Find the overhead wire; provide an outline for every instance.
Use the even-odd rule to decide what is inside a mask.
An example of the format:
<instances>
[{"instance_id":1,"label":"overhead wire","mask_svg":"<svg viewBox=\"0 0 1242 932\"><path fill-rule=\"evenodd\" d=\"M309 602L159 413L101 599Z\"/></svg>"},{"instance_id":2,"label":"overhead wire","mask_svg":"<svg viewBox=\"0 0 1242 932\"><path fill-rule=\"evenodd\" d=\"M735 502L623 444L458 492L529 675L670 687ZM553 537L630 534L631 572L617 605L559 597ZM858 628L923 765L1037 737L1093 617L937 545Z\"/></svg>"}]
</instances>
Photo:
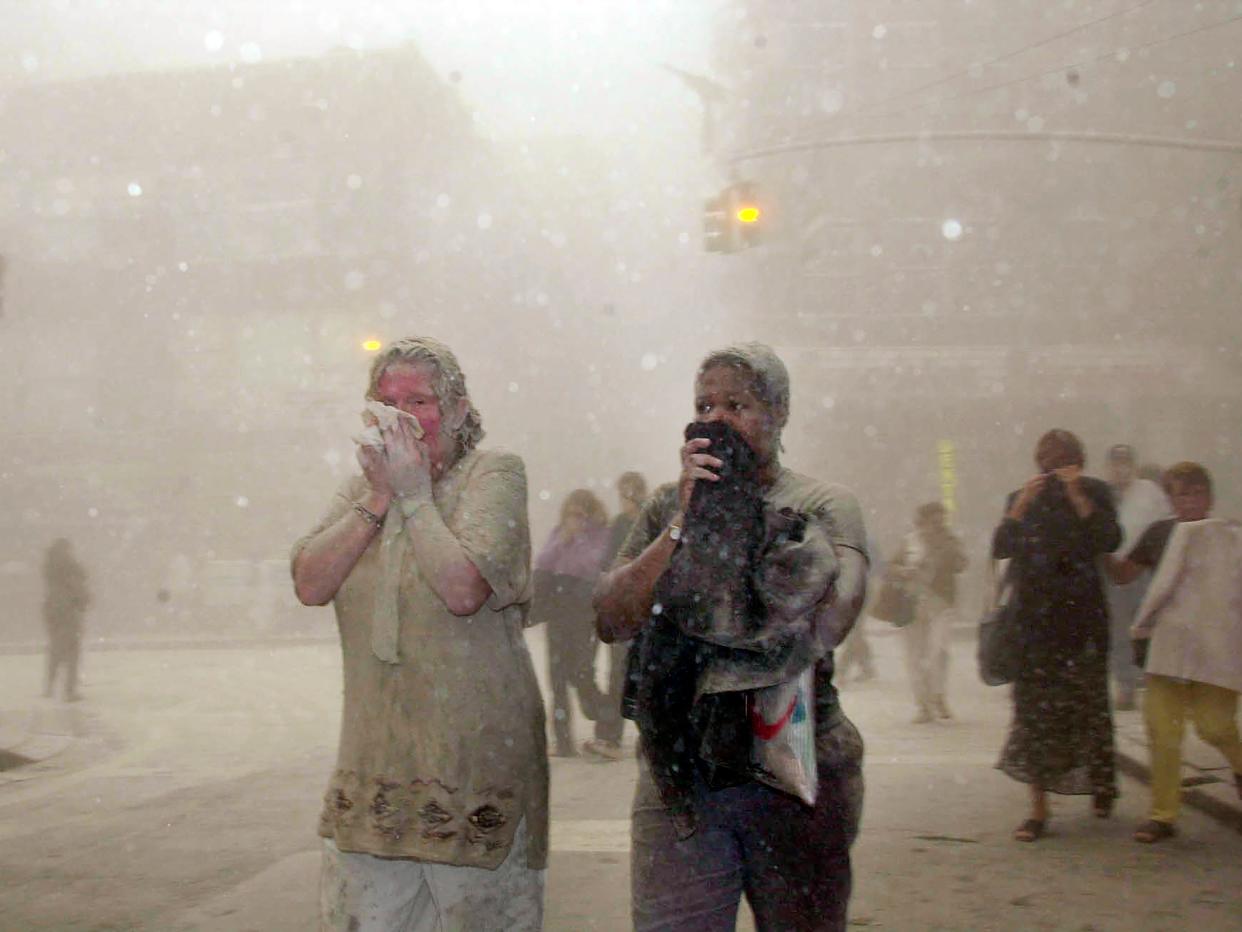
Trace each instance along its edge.
<instances>
[{"instance_id":1,"label":"overhead wire","mask_svg":"<svg viewBox=\"0 0 1242 932\"><path fill-rule=\"evenodd\" d=\"M873 118L899 116L934 106L945 104L968 97L1001 89L1074 69L1093 65L1110 60L1121 62L1127 60L1119 57L1123 52L1130 54L1227 26L1242 20L1242 13L1224 20L1169 35L1140 44L1120 46L1100 55L1060 65L1037 73L982 87L969 89L956 94L934 98L899 109L880 112L855 114L855 117Z\"/></svg>"},{"instance_id":2,"label":"overhead wire","mask_svg":"<svg viewBox=\"0 0 1242 932\"><path fill-rule=\"evenodd\" d=\"M938 87L974 73L976 69L985 68L1015 58L1028 52L1054 43L1103 23L1138 11L1165 0L1143 0L1141 2L1090 21L1082 23L1036 42L1031 43L989 59L973 63L967 68L918 86L890 96L871 105L877 107Z\"/></svg>"}]
</instances>

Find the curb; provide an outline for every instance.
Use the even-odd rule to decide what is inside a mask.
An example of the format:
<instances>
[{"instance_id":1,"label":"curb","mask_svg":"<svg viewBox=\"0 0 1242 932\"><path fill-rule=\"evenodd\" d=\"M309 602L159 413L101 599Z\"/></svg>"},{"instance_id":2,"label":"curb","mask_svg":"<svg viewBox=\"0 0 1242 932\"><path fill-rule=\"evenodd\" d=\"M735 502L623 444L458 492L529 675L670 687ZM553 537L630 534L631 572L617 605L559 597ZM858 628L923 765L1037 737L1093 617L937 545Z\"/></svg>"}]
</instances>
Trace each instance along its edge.
<instances>
[{"instance_id":1,"label":"curb","mask_svg":"<svg viewBox=\"0 0 1242 932\"><path fill-rule=\"evenodd\" d=\"M1182 787L1182 797L1184 804L1206 815L1225 826L1242 834L1242 808L1223 802L1198 787ZM1117 751L1116 755L1118 770L1150 786L1151 771L1149 766L1137 758L1123 751Z\"/></svg>"}]
</instances>

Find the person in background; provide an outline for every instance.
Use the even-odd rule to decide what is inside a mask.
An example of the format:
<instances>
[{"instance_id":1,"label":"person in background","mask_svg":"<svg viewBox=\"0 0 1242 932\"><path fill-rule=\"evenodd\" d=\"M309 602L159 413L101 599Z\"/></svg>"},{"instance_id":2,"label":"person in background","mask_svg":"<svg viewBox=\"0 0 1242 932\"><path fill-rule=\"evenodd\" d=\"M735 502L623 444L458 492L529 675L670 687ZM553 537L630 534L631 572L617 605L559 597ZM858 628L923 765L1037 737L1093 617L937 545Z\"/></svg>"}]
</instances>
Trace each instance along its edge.
<instances>
[{"instance_id":1,"label":"person in background","mask_svg":"<svg viewBox=\"0 0 1242 932\"><path fill-rule=\"evenodd\" d=\"M594 663L598 642L594 629L591 602L593 589L603 567L609 543L609 530L605 506L594 493L586 489L576 489L563 502L560 519L536 559L536 590L534 610L537 621L547 622L546 633L552 696L553 729L555 737L554 756L572 757L577 755L572 736L572 711L569 694L570 686L576 691L583 714L590 720L596 720L607 699L596 684Z\"/></svg>"},{"instance_id":2,"label":"person in background","mask_svg":"<svg viewBox=\"0 0 1242 932\"><path fill-rule=\"evenodd\" d=\"M604 761L616 761L622 758L621 746L624 724L621 708L628 659L629 641L617 641L608 645L609 667L608 691L600 705L595 723L595 736L584 743L582 749ZM611 566L634 525L648 494L646 480L639 472L629 471L621 475L616 483L621 508L611 523L608 549L603 566Z\"/></svg>"},{"instance_id":3,"label":"person in background","mask_svg":"<svg viewBox=\"0 0 1242 932\"><path fill-rule=\"evenodd\" d=\"M1122 543L1111 556L1122 561L1153 523L1169 517L1171 512L1167 497L1158 483L1137 476L1136 454L1132 446L1117 443L1108 450L1106 460L1106 478L1112 490L1122 532ZM1115 691L1114 708L1121 712L1136 709L1136 691L1141 673L1133 660L1130 644L1129 630L1146 591L1150 576L1144 573L1123 585L1108 580L1106 589L1110 619L1110 648L1109 665Z\"/></svg>"},{"instance_id":4,"label":"person in background","mask_svg":"<svg viewBox=\"0 0 1242 932\"><path fill-rule=\"evenodd\" d=\"M950 641L957 597L957 576L967 568L967 559L961 541L947 525L947 511L941 502L931 502L918 507L914 517L915 527L905 538L898 569L915 599L914 619L903 631L909 676L916 706L915 724L929 723L936 718L947 719L953 718L946 699Z\"/></svg>"},{"instance_id":5,"label":"person in background","mask_svg":"<svg viewBox=\"0 0 1242 932\"><path fill-rule=\"evenodd\" d=\"M91 602L86 571L74 556L72 544L67 538L59 538L50 545L45 556L43 568L45 591L43 618L48 638L44 687L44 697L53 697L58 672L64 667L63 699L70 703L82 699L79 690L79 669L85 612Z\"/></svg>"},{"instance_id":6,"label":"person in background","mask_svg":"<svg viewBox=\"0 0 1242 932\"><path fill-rule=\"evenodd\" d=\"M758 932L844 932L852 883L851 848L858 831L863 799L862 737L843 712L833 680L833 658L829 652L815 666L815 740L819 785L815 806L740 774L694 770L698 831L683 841L655 783L645 749L641 749L632 815L631 885L633 926L638 930L732 929L743 894L751 906ZM790 411L790 380L784 364L768 346L746 342L709 353L696 371L693 400L695 421L710 424L721 422L740 434L758 459L765 510L791 509L823 529L834 550L840 573L815 604L813 629L828 652L837 646L855 622L866 596L866 534L858 501L848 489L789 470L780 463L781 435ZM601 580L594 599L601 638L606 641L646 638L658 582L672 564L696 482L721 482L722 460L712 455L711 440L694 437L680 446L680 481L661 486L649 497L613 568ZM626 702L638 699L627 687ZM636 643L630 656L642 656Z\"/></svg>"},{"instance_id":7,"label":"person in background","mask_svg":"<svg viewBox=\"0 0 1242 932\"><path fill-rule=\"evenodd\" d=\"M1132 634L1135 660L1147 668L1144 714L1152 761L1150 817L1135 830L1134 839L1141 843L1155 843L1173 836L1181 798L1181 749L1186 717L1191 718L1200 737L1225 755L1242 798L1242 747L1236 722L1239 690L1242 686L1242 624L1234 600L1242 587L1242 550L1237 527L1210 517L1213 499L1211 474L1199 463L1182 462L1167 471L1164 483L1176 516L1152 524L1124 559L1110 558L1106 567L1113 580L1122 584L1159 569L1152 581L1152 601L1143 603ZM1179 524L1185 525L1176 546L1170 546ZM1165 558L1181 560L1180 566L1162 567Z\"/></svg>"},{"instance_id":8,"label":"person in background","mask_svg":"<svg viewBox=\"0 0 1242 932\"><path fill-rule=\"evenodd\" d=\"M1008 499L1004 516L993 535L992 556L996 560L1009 559L1021 646L1021 665L1012 687L1013 717L997 769L1030 786L1030 816L1013 832L1017 841L1032 842L1043 836L1049 815L1047 793L1091 795L1096 817L1108 818L1118 794L1113 729L1108 692L1109 626L1099 558L1115 550L1122 539L1110 489L1103 481L1082 475L1086 457L1080 440L1068 430L1052 430L1039 439L1034 456L1039 472Z\"/></svg>"},{"instance_id":9,"label":"person in background","mask_svg":"<svg viewBox=\"0 0 1242 932\"><path fill-rule=\"evenodd\" d=\"M403 412L357 453L363 474L346 479L317 525L293 546L291 566L295 591L302 604L334 606L342 646L344 699L337 759L318 822L323 846L319 928L336 932L397 932L440 929L500 929L530 932L541 929L548 843L548 770L543 702L523 633L532 592L525 466L516 454L478 449L484 431L456 358L449 348L427 337L398 340L378 352L371 369L366 399Z\"/></svg>"},{"instance_id":10,"label":"person in background","mask_svg":"<svg viewBox=\"0 0 1242 932\"><path fill-rule=\"evenodd\" d=\"M867 618L865 609L838 650L836 663L838 680L842 685L846 682L853 667L857 666L860 670L855 680L862 682L875 678L876 672L873 649L867 639L864 626ZM880 578L885 564L879 547L868 533L868 552L870 556L868 571L868 582Z\"/></svg>"}]
</instances>

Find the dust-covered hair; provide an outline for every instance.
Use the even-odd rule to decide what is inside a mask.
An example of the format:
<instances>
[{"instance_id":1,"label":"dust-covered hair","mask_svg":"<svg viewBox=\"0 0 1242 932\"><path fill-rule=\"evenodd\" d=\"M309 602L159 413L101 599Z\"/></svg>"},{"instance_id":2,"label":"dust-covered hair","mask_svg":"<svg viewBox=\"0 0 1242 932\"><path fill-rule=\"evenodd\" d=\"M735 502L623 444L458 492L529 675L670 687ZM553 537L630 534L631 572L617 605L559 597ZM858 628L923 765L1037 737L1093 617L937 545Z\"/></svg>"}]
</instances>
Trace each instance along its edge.
<instances>
[{"instance_id":1,"label":"dust-covered hair","mask_svg":"<svg viewBox=\"0 0 1242 932\"><path fill-rule=\"evenodd\" d=\"M1063 429L1053 429L1045 433L1039 440L1036 446L1035 459L1040 469L1046 471L1070 465L1084 467L1086 462L1085 449L1080 439L1073 432Z\"/></svg>"},{"instance_id":2,"label":"dust-covered hair","mask_svg":"<svg viewBox=\"0 0 1242 932\"><path fill-rule=\"evenodd\" d=\"M562 505L560 517L560 524L564 524L572 510L578 510L582 512L590 525L594 527L601 527L607 524L608 519L606 509L603 503L596 494L587 489L576 489L568 494Z\"/></svg>"},{"instance_id":3,"label":"dust-covered hair","mask_svg":"<svg viewBox=\"0 0 1242 932\"><path fill-rule=\"evenodd\" d=\"M774 413L778 434L788 421L790 406L790 378L785 365L769 346L756 342L746 342L731 345L711 352L704 358L697 371L701 374L712 368L723 366L745 369L752 377L753 390L757 398Z\"/></svg>"},{"instance_id":4,"label":"dust-covered hair","mask_svg":"<svg viewBox=\"0 0 1242 932\"><path fill-rule=\"evenodd\" d=\"M461 424L452 431L460 455L474 449L484 436L480 415L469 398L464 375L454 354L446 345L428 337L412 337L395 341L380 351L371 365L367 399L377 398L379 381L389 366L397 363L430 365L434 371L432 385L442 413L464 399L466 403L466 414Z\"/></svg>"},{"instance_id":5,"label":"dust-covered hair","mask_svg":"<svg viewBox=\"0 0 1242 932\"><path fill-rule=\"evenodd\" d=\"M1167 494L1173 494L1175 485L1202 489L1211 494L1212 490L1212 479L1208 470L1200 464L1192 461L1184 461L1169 467L1165 472L1163 478L1163 486Z\"/></svg>"}]
</instances>

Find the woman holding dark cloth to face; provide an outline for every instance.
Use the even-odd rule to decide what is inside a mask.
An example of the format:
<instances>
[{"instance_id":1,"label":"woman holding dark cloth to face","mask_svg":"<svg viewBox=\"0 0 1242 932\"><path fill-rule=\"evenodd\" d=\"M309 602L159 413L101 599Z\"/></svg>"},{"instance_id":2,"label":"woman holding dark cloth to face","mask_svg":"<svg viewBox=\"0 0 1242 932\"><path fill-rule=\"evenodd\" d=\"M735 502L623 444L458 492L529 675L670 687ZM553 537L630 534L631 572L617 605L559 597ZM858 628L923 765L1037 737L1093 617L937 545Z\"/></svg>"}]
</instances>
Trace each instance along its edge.
<instances>
[{"instance_id":1,"label":"woman holding dark cloth to face","mask_svg":"<svg viewBox=\"0 0 1242 932\"><path fill-rule=\"evenodd\" d=\"M1021 667L1013 686L1014 716L998 768L1031 788L1031 815L1013 834L1018 841L1033 842L1043 835L1049 815L1046 793L1092 796L1094 814L1107 818L1118 793L1108 683L1109 625L1099 561L1119 546L1121 533L1109 488L1103 481L1082 475L1085 459L1081 441L1067 430L1051 430L1038 441L1035 457L1040 472L1009 498L1005 515L993 537L993 558L1009 560L1022 647Z\"/></svg>"},{"instance_id":2,"label":"woman holding dark cloth to face","mask_svg":"<svg viewBox=\"0 0 1242 932\"><path fill-rule=\"evenodd\" d=\"M696 774L697 831L681 841L656 789L649 764L642 757L632 816L632 915L636 930L733 930L742 894L746 896L760 930L844 930L851 885L850 848L857 833L862 803L862 738L842 712L832 682L832 657L830 652L815 667L815 722L819 785L815 807L743 776L722 785ZM780 435L789 415L789 380L784 365L768 347L750 342L711 353L698 370L695 387L696 421L722 421L739 433L757 456L765 509L789 508L824 526L840 565L840 573L814 609L815 630L829 650L837 645L853 625L864 599L867 562L864 527L857 502L848 490L790 471L779 464ZM612 570L602 578L595 600L600 638L608 642L641 636L652 613L654 590L679 545L682 525L696 482L716 482L723 462L712 455L708 439L696 438L681 446L681 479L657 489L645 505Z\"/></svg>"}]
</instances>

